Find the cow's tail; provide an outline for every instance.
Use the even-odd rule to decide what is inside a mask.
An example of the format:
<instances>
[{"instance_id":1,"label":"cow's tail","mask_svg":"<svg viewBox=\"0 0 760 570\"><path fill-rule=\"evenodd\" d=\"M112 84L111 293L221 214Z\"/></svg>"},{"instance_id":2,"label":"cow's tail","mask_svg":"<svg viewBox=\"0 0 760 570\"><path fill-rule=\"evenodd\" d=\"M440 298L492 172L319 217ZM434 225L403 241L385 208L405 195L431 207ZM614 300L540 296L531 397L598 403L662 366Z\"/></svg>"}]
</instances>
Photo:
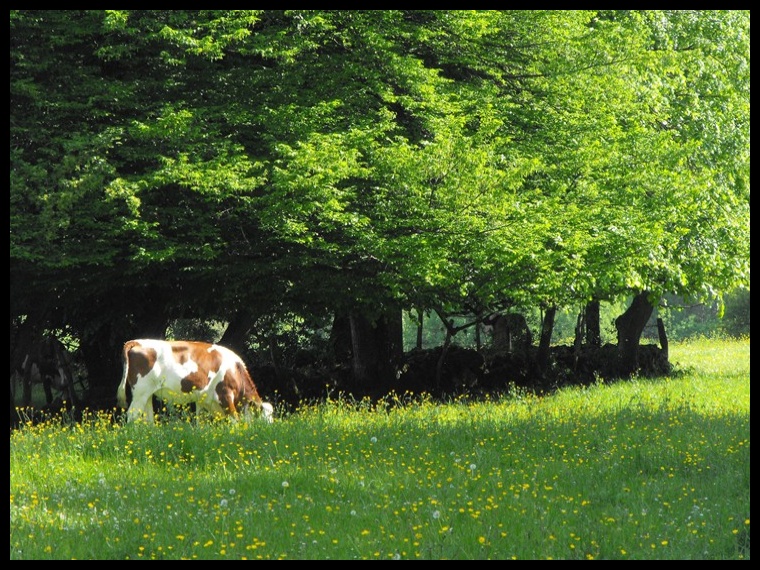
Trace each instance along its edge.
<instances>
[{"instance_id":1,"label":"cow's tail","mask_svg":"<svg viewBox=\"0 0 760 570\"><path fill-rule=\"evenodd\" d=\"M126 389L128 373L128 364L129 360L128 355L129 350L136 344L135 341L129 341L124 344L122 353L123 371L122 379L117 392L117 403L122 408L127 408L127 398Z\"/></svg>"}]
</instances>

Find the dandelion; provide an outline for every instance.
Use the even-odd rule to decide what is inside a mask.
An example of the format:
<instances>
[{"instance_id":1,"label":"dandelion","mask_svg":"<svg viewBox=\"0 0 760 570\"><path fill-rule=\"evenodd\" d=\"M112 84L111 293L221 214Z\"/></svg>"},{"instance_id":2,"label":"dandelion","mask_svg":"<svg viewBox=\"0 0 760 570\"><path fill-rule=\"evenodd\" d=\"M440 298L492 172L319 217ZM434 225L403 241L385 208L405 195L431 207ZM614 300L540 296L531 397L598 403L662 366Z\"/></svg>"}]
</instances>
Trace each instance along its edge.
<instances>
[{"instance_id":1,"label":"dandelion","mask_svg":"<svg viewBox=\"0 0 760 570\"><path fill-rule=\"evenodd\" d=\"M230 496L234 496L236 494L236 490L234 488L230 488L232 489L229 489L229 494Z\"/></svg>"},{"instance_id":2,"label":"dandelion","mask_svg":"<svg viewBox=\"0 0 760 570\"><path fill-rule=\"evenodd\" d=\"M377 443L377 437L374 437L374 436L370 438L370 442L374 444L375 443Z\"/></svg>"},{"instance_id":3,"label":"dandelion","mask_svg":"<svg viewBox=\"0 0 760 570\"><path fill-rule=\"evenodd\" d=\"M286 480L282 482L282 485L283 489L287 489L289 486L289 482Z\"/></svg>"},{"instance_id":4,"label":"dandelion","mask_svg":"<svg viewBox=\"0 0 760 570\"><path fill-rule=\"evenodd\" d=\"M440 511L436 510L434 512L433 510L432 517L433 519L438 520L440 517Z\"/></svg>"},{"instance_id":5,"label":"dandelion","mask_svg":"<svg viewBox=\"0 0 760 570\"><path fill-rule=\"evenodd\" d=\"M220 502L220 506L223 508L227 507L228 503L227 499L221 499Z\"/></svg>"}]
</instances>

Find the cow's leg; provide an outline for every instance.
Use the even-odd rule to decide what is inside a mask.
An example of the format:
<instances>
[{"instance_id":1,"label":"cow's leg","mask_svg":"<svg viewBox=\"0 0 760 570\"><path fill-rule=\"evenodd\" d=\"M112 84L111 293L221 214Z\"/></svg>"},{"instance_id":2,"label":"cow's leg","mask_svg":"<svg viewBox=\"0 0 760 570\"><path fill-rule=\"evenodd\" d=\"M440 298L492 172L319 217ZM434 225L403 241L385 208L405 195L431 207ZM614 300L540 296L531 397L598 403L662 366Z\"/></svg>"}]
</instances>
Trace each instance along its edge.
<instances>
[{"instance_id":1,"label":"cow's leg","mask_svg":"<svg viewBox=\"0 0 760 570\"><path fill-rule=\"evenodd\" d=\"M155 423L154 412L154 406L153 397L149 397L147 401L144 408L144 413L147 422L152 424Z\"/></svg>"},{"instance_id":2,"label":"cow's leg","mask_svg":"<svg viewBox=\"0 0 760 570\"><path fill-rule=\"evenodd\" d=\"M154 423L153 402L153 391L142 388L139 382L132 390L132 401L127 412L127 418L129 422L141 419L149 423Z\"/></svg>"}]
</instances>

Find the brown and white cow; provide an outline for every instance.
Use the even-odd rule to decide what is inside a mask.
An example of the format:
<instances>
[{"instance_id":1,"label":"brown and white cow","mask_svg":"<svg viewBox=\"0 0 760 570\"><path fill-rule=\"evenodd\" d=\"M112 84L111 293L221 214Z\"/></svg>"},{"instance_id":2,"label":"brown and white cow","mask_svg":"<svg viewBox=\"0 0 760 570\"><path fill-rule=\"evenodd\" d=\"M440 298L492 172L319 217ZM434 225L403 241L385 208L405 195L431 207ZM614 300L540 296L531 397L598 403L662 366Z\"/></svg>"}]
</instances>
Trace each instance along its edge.
<instances>
[{"instance_id":1,"label":"brown and white cow","mask_svg":"<svg viewBox=\"0 0 760 570\"><path fill-rule=\"evenodd\" d=\"M150 339L128 340L123 347L123 376L117 394L118 404L126 408L126 385L131 385L132 400L127 412L128 422L140 418L153 423L153 406L152 399L154 395L166 401L183 404L196 403L198 408L235 417L252 406L259 411L266 421L271 422L273 417L272 404L262 401L242 359L232 351L219 345L196 341L170 341Z\"/></svg>"}]
</instances>

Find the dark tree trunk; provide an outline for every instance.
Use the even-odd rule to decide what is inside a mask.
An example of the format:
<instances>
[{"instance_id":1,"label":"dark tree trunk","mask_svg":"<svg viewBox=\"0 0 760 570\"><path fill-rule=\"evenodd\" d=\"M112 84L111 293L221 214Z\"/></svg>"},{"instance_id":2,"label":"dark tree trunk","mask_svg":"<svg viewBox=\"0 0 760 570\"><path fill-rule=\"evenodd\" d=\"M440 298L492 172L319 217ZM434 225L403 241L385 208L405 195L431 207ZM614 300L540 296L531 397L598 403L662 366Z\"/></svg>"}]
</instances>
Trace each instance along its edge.
<instances>
[{"instance_id":1,"label":"dark tree trunk","mask_svg":"<svg viewBox=\"0 0 760 570\"><path fill-rule=\"evenodd\" d=\"M137 331L131 338L146 338L165 339L167 327L170 320L165 312L158 310L152 313L145 313L135 316L135 323L134 330ZM123 338L122 342L129 340L129 338Z\"/></svg>"},{"instance_id":2,"label":"dark tree trunk","mask_svg":"<svg viewBox=\"0 0 760 570\"><path fill-rule=\"evenodd\" d=\"M620 372L625 375L634 374L639 368L638 352L641 335L652 314L654 307L649 301L646 291L635 296L627 310L615 320L618 339L618 352L620 363Z\"/></svg>"},{"instance_id":3,"label":"dark tree trunk","mask_svg":"<svg viewBox=\"0 0 760 570\"><path fill-rule=\"evenodd\" d=\"M366 389L386 389L393 385L395 366L401 359L403 355L403 344L401 310L389 313L373 322L362 315L357 313L351 313L350 318L353 375L356 383Z\"/></svg>"},{"instance_id":4,"label":"dark tree trunk","mask_svg":"<svg viewBox=\"0 0 760 570\"><path fill-rule=\"evenodd\" d=\"M353 353L352 348L352 338L350 318L344 314L335 314L332 325L329 342L332 350L333 357L336 363L345 364L351 362Z\"/></svg>"},{"instance_id":5,"label":"dark tree trunk","mask_svg":"<svg viewBox=\"0 0 760 570\"><path fill-rule=\"evenodd\" d=\"M352 367L354 379L359 385L368 386L376 384L379 380L378 375L379 359L376 329L370 321L361 314L350 314L350 322L352 357Z\"/></svg>"},{"instance_id":6,"label":"dark tree trunk","mask_svg":"<svg viewBox=\"0 0 760 570\"><path fill-rule=\"evenodd\" d=\"M23 369L23 384L21 405L28 408L31 404L32 398L32 390L33 380L32 375L33 369L31 361L30 359Z\"/></svg>"},{"instance_id":7,"label":"dark tree trunk","mask_svg":"<svg viewBox=\"0 0 760 570\"><path fill-rule=\"evenodd\" d=\"M248 310L241 310L236 313L229 322L219 342L219 344L227 347L241 355L247 353L248 337L255 321L253 316Z\"/></svg>"},{"instance_id":8,"label":"dark tree trunk","mask_svg":"<svg viewBox=\"0 0 760 570\"><path fill-rule=\"evenodd\" d=\"M582 346L582 342L585 329L585 311L581 311L577 316L573 348L573 370L577 369L577 365L580 357Z\"/></svg>"},{"instance_id":9,"label":"dark tree trunk","mask_svg":"<svg viewBox=\"0 0 760 570\"><path fill-rule=\"evenodd\" d=\"M80 339L80 350L87 373L89 389L84 403L95 409L113 407L116 402L116 391L122 377L122 349L125 341L135 338L151 338L164 339L169 319L163 311L156 311L152 313L145 313L135 316L133 321L107 323L95 331L91 331Z\"/></svg>"},{"instance_id":10,"label":"dark tree trunk","mask_svg":"<svg viewBox=\"0 0 760 570\"><path fill-rule=\"evenodd\" d=\"M95 409L109 408L115 405L117 387L121 380L122 370L121 352L123 344L128 338L116 340L111 338L111 330L109 326L99 330L100 334L80 341L80 349L82 360L87 371L89 391L85 399L85 404Z\"/></svg>"},{"instance_id":11,"label":"dark tree trunk","mask_svg":"<svg viewBox=\"0 0 760 570\"><path fill-rule=\"evenodd\" d=\"M601 345L600 320L600 302L596 300L587 303L585 310L585 327L586 337L585 341L587 346L599 348Z\"/></svg>"},{"instance_id":12,"label":"dark tree trunk","mask_svg":"<svg viewBox=\"0 0 760 570\"><path fill-rule=\"evenodd\" d=\"M400 309L386 312L380 323L384 329L383 336L384 343L383 352L383 357L387 358L388 362L392 369L403 360L404 356L403 337L403 312Z\"/></svg>"},{"instance_id":13,"label":"dark tree trunk","mask_svg":"<svg viewBox=\"0 0 760 570\"><path fill-rule=\"evenodd\" d=\"M54 398L53 394L52 385L52 380L47 376L42 375L41 379L46 400L46 405L49 406L52 404Z\"/></svg>"},{"instance_id":14,"label":"dark tree trunk","mask_svg":"<svg viewBox=\"0 0 760 570\"><path fill-rule=\"evenodd\" d=\"M418 309L417 314L417 325L416 344L416 348L421 351L423 344L423 318L424 312Z\"/></svg>"},{"instance_id":15,"label":"dark tree trunk","mask_svg":"<svg viewBox=\"0 0 760 570\"><path fill-rule=\"evenodd\" d=\"M443 368L448 351L451 345L452 333L452 326L447 327L445 340L441 350L441 353L436 364L436 374L435 376L436 388L440 388L442 385Z\"/></svg>"},{"instance_id":16,"label":"dark tree trunk","mask_svg":"<svg viewBox=\"0 0 760 570\"><path fill-rule=\"evenodd\" d=\"M45 314L41 309L28 315L25 321L18 326L10 354L11 359L10 366L11 378L16 370L21 373L22 391L21 406L27 406L31 405L32 393L31 362L37 341L44 327Z\"/></svg>"},{"instance_id":17,"label":"dark tree trunk","mask_svg":"<svg viewBox=\"0 0 760 570\"><path fill-rule=\"evenodd\" d=\"M657 318L657 322L658 334L664 360L667 362L669 359L669 346L664 323L662 318Z\"/></svg>"},{"instance_id":18,"label":"dark tree trunk","mask_svg":"<svg viewBox=\"0 0 760 570\"><path fill-rule=\"evenodd\" d=\"M510 354L512 351L512 346L509 322L506 316L502 315L496 315L492 320L492 344L496 351L501 354Z\"/></svg>"},{"instance_id":19,"label":"dark tree trunk","mask_svg":"<svg viewBox=\"0 0 760 570\"><path fill-rule=\"evenodd\" d=\"M521 313L507 313L494 316L488 321L492 326L492 344L495 350L500 353L510 354L517 352L527 355L532 344L532 335L525 318Z\"/></svg>"},{"instance_id":20,"label":"dark tree trunk","mask_svg":"<svg viewBox=\"0 0 760 570\"><path fill-rule=\"evenodd\" d=\"M556 311L554 306L547 309L543 319L540 339L536 358L536 362L539 373L543 375L547 371L549 359L551 342Z\"/></svg>"}]
</instances>

